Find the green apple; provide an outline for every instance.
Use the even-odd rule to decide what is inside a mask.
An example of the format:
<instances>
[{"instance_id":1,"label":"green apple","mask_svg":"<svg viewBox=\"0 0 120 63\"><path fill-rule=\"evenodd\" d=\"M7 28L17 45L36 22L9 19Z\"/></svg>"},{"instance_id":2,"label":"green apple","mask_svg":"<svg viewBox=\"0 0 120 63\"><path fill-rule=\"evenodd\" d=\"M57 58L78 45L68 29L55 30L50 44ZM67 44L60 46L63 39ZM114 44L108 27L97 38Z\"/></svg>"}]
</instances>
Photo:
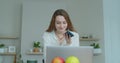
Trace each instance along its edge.
<instances>
[{"instance_id":1,"label":"green apple","mask_svg":"<svg viewBox=\"0 0 120 63\"><path fill-rule=\"evenodd\" d=\"M65 62L66 63L80 63L79 59L77 57L73 56L69 56L69 58L68 56Z\"/></svg>"}]
</instances>

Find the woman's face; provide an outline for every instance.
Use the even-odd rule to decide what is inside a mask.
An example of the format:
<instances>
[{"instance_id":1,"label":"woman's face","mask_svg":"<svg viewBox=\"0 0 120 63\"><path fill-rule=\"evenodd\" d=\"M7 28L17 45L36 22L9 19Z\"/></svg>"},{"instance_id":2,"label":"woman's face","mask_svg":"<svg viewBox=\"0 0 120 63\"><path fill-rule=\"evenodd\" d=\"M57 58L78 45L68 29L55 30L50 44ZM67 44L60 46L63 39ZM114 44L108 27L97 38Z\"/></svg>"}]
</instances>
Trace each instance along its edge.
<instances>
[{"instance_id":1,"label":"woman's face","mask_svg":"<svg viewBox=\"0 0 120 63\"><path fill-rule=\"evenodd\" d=\"M65 16L58 15L57 17L56 15L55 23L56 31L60 33L64 33L66 30L67 26L67 22L64 17Z\"/></svg>"}]
</instances>

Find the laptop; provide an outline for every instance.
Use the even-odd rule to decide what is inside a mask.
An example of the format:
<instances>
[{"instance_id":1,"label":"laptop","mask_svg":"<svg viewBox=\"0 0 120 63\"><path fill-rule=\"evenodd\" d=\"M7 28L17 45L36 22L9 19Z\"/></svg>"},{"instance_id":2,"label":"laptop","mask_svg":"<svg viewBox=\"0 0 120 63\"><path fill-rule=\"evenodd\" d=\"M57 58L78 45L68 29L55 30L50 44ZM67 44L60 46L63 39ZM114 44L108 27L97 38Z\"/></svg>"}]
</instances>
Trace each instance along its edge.
<instances>
[{"instance_id":1,"label":"laptop","mask_svg":"<svg viewBox=\"0 0 120 63\"><path fill-rule=\"evenodd\" d=\"M63 57L65 61L67 57L68 58L70 56L74 56L78 58L80 62L81 63L93 63L93 47L89 46L84 46L76 47L72 47L62 46L64 47L60 46L61 47L57 46L58 47L54 46L50 46L46 47L46 58L45 63L51 63L53 59L54 58L58 56L62 57L62 59Z\"/></svg>"}]
</instances>

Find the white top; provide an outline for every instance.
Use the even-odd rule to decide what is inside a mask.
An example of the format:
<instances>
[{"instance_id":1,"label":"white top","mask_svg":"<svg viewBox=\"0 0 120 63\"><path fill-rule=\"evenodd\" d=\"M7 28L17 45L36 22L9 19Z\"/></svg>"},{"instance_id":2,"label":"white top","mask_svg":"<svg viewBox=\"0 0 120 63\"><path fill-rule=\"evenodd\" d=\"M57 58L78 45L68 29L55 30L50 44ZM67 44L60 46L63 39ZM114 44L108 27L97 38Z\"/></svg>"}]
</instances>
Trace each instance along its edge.
<instances>
[{"instance_id":1,"label":"white top","mask_svg":"<svg viewBox=\"0 0 120 63\"><path fill-rule=\"evenodd\" d=\"M70 31L70 32L75 36L71 37L71 44L70 45L66 45L66 41L65 39L61 45L60 45L57 39L57 37L54 31L50 32L44 32L43 37L44 49L44 55L46 58L46 54L45 53L46 53L45 49L46 51L46 46L68 46L79 47L80 46L79 35L78 33Z\"/></svg>"},{"instance_id":2,"label":"white top","mask_svg":"<svg viewBox=\"0 0 120 63\"><path fill-rule=\"evenodd\" d=\"M44 46L79 46L80 44L79 40L79 36L78 33L70 31L70 32L75 36L71 37L71 44L70 45L66 45L66 41L65 39L61 45L60 45L57 39L57 37L54 31L50 32L44 32L43 37Z\"/></svg>"}]
</instances>

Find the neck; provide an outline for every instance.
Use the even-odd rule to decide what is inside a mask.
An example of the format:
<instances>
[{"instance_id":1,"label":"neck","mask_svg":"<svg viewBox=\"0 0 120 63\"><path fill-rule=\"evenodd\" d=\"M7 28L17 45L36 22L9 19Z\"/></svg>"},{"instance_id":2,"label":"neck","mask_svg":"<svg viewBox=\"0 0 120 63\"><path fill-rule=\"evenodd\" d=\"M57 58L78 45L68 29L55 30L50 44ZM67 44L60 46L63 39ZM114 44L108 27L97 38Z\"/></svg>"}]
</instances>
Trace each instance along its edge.
<instances>
[{"instance_id":1,"label":"neck","mask_svg":"<svg viewBox=\"0 0 120 63\"><path fill-rule=\"evenodd\" d=\"M62 40L64 37L64 33L59 32L55 32L56 35L59 40Z\"/></svg>"}]
</instances>

